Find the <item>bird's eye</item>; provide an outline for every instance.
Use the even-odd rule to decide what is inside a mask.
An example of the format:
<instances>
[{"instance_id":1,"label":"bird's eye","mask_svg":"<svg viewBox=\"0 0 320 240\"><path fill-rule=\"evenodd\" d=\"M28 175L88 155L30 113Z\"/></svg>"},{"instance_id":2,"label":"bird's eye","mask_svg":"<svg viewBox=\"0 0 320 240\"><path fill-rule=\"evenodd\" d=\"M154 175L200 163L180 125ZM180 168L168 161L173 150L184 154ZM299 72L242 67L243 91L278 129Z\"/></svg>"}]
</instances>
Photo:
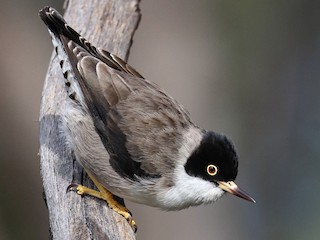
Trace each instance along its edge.
<instances>
[{"instance_id":1,"label":"bird's eye","mask_svg":"<svg viewBox=\"0 0 320 240\"><path fill-rule=\"evenodd\" d=\"M207 173L211 176L213 176L217 174L218 170L216 166L212 164L211 164L207 166Z\"/></svg>"}]
</instances>

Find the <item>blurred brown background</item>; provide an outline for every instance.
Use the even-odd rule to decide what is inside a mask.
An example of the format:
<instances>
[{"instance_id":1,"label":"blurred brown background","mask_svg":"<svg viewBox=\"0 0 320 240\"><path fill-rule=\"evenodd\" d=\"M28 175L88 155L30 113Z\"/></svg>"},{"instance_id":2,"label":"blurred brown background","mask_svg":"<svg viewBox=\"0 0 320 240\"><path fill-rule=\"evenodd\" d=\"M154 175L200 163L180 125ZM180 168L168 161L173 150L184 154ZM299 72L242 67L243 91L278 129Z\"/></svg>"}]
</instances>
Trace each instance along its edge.
<instances>
[{"instance_id":1,"label":"blurred brown background","mask_svg":"<svg viewBox=\"0 0 320 240\"><path fill-rule=\"evenodd\" d=\"M320 1L303 0L237 1L207 0L142 0L142 20L135 36L129 62L146 77L158 83L188 108L197 124L226 134L234 140L240 156L240 171L237 182L257 200L257 204L251 204L229 195L216 204L167 213L148 207L127 203L139 225L138 239L223 239L227 240L268 239L320 239L320 160L320 92ZM0 110L0 239L48 239L48 216L42 196L42 187L39 174L38 139L38 116L41 91L52 49L49 34L37 15L38 9L48 4L61 11L62 1L43 1L1 0L0 17L1 49L0 54Z\"/></svg>"}]
</instances>

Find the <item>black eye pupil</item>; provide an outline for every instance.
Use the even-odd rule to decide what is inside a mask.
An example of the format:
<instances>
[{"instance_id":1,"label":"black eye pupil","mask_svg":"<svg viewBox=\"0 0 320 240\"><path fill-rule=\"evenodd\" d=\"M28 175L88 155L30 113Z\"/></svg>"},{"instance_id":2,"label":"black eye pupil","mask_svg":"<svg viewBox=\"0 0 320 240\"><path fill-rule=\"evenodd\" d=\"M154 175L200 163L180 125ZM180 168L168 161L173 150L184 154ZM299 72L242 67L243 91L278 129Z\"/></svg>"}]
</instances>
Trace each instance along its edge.
<instances>
[{"instance_id":1,"label":"black eye pupil","mask_svg":"<svg viewBox=\"0 0 320 240\"><path fill-rule=\"evenodd\" d=\"M212 176L216 175L217 171L218 171L216 166L214 165L208 165L207 168L207 173Z\"/></svg>"}]
</instances>

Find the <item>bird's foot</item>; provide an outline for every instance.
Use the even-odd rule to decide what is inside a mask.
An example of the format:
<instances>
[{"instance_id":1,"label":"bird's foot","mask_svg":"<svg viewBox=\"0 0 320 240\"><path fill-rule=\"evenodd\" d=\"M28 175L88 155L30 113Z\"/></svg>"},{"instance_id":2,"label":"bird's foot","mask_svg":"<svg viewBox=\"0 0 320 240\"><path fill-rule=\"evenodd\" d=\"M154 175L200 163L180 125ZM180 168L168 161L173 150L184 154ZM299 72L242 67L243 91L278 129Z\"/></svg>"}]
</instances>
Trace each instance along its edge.
<instances>
[{"instance_id":1,"label":"bird's foot","mask_svg":"<svg viewBox=\"0 0 320 240\"><path fill-rule=\"evenodd\" d=\"M97 187L98 187L99 191L94 190L78 184L74 184L74 183L68 186L67 191L75 191L77 194L82 195L89 195L106 201L109 207L119 214L123 216L127 221L135 233L137 230L137 226L134 220L130 211L125 207L114 199L112 193L110 192L99 184L98 183L99 187L94 180L94 182Z\"/></svg>"}]
</instances>

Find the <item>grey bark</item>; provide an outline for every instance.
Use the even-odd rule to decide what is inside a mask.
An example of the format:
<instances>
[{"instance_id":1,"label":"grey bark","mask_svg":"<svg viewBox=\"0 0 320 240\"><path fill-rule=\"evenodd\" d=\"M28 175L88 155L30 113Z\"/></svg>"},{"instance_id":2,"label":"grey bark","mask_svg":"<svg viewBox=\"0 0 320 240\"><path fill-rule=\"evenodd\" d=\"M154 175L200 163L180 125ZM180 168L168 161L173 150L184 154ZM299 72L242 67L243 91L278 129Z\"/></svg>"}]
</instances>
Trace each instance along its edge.
<instances>
[{"instance_id":1,"label":"grey bark","mask_svg":"<svg viewBox=\"0 0 320 240\"><path fill-rule=\"evenodd\" d=\"M87 196L82 197L73 192L66 193L67 186L73 182L93 187L91 181L73 157L72 152L66 144L66 137L61 130L61 113L64 109L60 107L67 98L62 74L55 51L53 52L44 85L41 104L40 115L40 169L43 182L44 194L49 213L49 217L51 238L60 240L65 239L135 239L135 235L129 225L124 218L108 208L104 201ZM127 59L132 42L132 38L140 19L139 0L93 0L89 1L83 0L70 0L65 2L65 18L67 22L90 42L115 54L122 58Z\"/></svg>"}]
</instances>

